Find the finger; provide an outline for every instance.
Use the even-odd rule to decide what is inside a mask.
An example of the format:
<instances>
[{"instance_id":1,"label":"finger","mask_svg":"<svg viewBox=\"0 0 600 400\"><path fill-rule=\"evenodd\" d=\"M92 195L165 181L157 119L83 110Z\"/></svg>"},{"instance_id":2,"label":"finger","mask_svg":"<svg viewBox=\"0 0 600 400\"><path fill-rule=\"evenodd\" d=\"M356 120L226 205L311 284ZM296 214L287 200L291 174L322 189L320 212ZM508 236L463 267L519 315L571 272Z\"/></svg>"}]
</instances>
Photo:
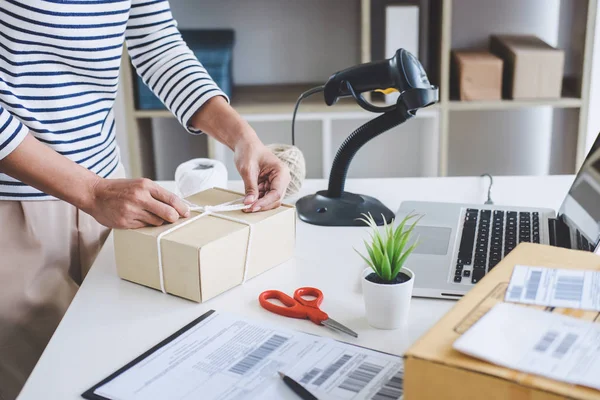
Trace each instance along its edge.
<instances>
[{"instance_id":1,"label":"finger","mask_svg":"<svg viewBox=\"0 0 600 400\"><path fill-rule=\"evenodd\" d=\"M163 225L165 221L157 216L147 211L143 210L142 210L139 215L137 219L138 220L143 222L148 225L155 226L159 226Z\"/></svg>"},{"instance_id":2,"label":"finger","mask_svg":"<svg viewBox=\"0 0 600 400\"><path fill-rule=\"evenodd\" d=\"M163 188L159 185L153 182L149 190L152 197L157 200L168 205L179 214L173 218L179 219L179 216L187 218L190 214L189 206L181 199L177 196L171 192ZM165 219L161 214L156 214L167 221L172 222L171 219Z\"/></svg>"},{"instance_id":3,"label":"finger","mask_svg":"<svg viewBox=\"0 0 600 400\"><path fill-rule=\"evenodd\" d=\"M136 229L148 226L148 224L142 221L138 220L135 220L126 228L131 229Z\"/></svg>"},{"instance_id":4,"label":"finger","mask_svg":"<svg viewBox=\"0 0 600 400\"><path fill-rule=\"evenodd\" d=\"M258 199L262 198L270 189L269 186L269 182L260 182L258 186ZM253 212L252 207L248 208L243 210L243 211L248 213Z\"/></svg>"},{"instance_id":5,"label":"finger","mask_svg":"<svg viewBox=\"0 0 600 400\"><path fill-rule=\"evenodd\" d=\"M276 174L270 183L270 190L258 201L251 207L251 211L267 210L275 208L279 206L289 183L289 176L287 174ZM284 177L288 176L288 180Z\"/></svg>"},{"instance_id":6,"label":"finger","mask_svg":"<svg viewBox=\"0 0 600 400\"><path fill-rule=\"evenodd\" d=\"M251 211L254 212L262 210L264 211L276 208L280 206L282 197L280 193L273 189L269 191L250 208Z\"/></svg>"},{"instance_id":7,"label":"finger","mask_svg":"<svg viewBox=\"0 0 600 400\"><path fill-rule=\"evenodd\" d=\"M270 186L268 182L261 182L258 186L259 198L263 197L265 193L269 191L270 190Z\"/></svg>"},{"instance_id":8,"label":"finger","mask_svg":"<svg viewBox=\"0 0 600 400\"><path fill-rule=\"evenodd\" d=\"M258 173L255 167L250 167L246 168L243 168L239 171L244 182L245 190L245 195L244 204L248 205L254 203L258 198Z\"/></svg>"},{"instance_id":9,"label":"finger","mask_svg":"<svg viewBox=\"0 0 600 400\"><path fill-rule=\"evenodd\" d=\"M179 219L180 215L176 209L165 203L153 198L143 203L145 211L151 213L165 221L171 223L175 222Z\"/></svg>"}]
</instances>

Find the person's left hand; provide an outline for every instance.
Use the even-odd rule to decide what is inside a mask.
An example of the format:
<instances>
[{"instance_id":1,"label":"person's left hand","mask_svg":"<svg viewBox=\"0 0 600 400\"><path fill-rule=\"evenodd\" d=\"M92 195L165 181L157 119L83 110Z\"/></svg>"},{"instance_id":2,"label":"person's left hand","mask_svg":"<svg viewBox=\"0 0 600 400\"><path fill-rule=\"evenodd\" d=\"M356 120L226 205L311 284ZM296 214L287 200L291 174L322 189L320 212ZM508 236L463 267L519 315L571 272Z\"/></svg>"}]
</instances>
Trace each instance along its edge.
<instances>
[{"instance_id":1,"label":"person's left hand","mask_svg":"<svg viewBox=\"0 0 600 400\"><path fill-rule=\"evenodd\" d=\"M234 151L235 164L244 182L246 196L243 203L253 205L245 211L252 212L274 209L280 206L290 181L290 174L287 166L282 162L257 138L256 140L246 141L242 141L235 146Z\"/></svg>"},{"instance_id":2,"label":"person's left hand","mask_svg":"<svg viewBox=\"0 0 600 400\"><path fill-rule=\"evenodd\" d=\"M283 163L261 142L253 128L234 110L222 96L215 96L207 101L190 119L190 126L208 133L217 140L231 149L234 153L235 164L243 179L245 187L245 195L244 204L251 205L246 211L251 212L274 209L280 205L291 179L287 166Z\"/></svg>"}]
</instances>

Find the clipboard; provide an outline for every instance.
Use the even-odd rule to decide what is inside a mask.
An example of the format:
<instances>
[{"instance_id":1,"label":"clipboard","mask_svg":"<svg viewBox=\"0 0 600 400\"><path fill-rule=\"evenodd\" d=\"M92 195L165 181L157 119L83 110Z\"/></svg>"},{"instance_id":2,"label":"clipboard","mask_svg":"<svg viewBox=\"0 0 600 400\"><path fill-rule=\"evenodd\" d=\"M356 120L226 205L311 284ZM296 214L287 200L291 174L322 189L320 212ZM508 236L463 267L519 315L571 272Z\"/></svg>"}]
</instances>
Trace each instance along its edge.
<instances>
[{"instance_id":1,"label":"clipboard","mask_svg":"<svg viewBox=\"0 0 600 400\"><path fill-rule=\"evenodd\" d=\"M150 349L104 379L103 380L84 392L81 396L86 399L91 400L114 400L95 394L95 390L113 380L123 373L150 356L154 353L180 336L216 312L214 310L210 310L185 326Z\"/></svg>"},{"instance_id":2,"label":"clipboard","mask_svg":"<svg viewBox=\"0 0 600 400\"><path fill-rule=\"evenodd\" d=\"M373 367L381 367L379 379L367 382L359 389L363 396L358 398L362 399L371 398L365 391L375 390L378 394L391 391L399 391L397 398L401 398L403 391L402 387L398 388L397 384L398 380L402 381L404 372L402 357L362 346L309 333L282 328L266 327L270 331L266 337L260 338L256 348L252 348L253 343L249 345L251 349L231 365L226 367L225 372L239 374L243 391L244 380L243 376L262 360L268 358L268 354L261 357L258 362L241 372L249 358L259 358L256 352L260 352L262 348L284 349L281 354L289 358L301 356L298 362L293 362L293 368L299 368L304 373L309 367L311 374L316 368L315 363L322 363L319 375L315 375L316 381L329 379L336 374L341 387L352 373L356 372L365 366L366 370L361 372L369 374ZM249 329L253 329L256 323L227 313L221 314L214 310L210 310L185 326L84 392L81 396L86 399L95 400L112 400L116 398L129 398L126 394L112 395L103 386L110 385L132 369L146 368L149 364L169 353L155 354L164 348L179 345L178 339L185 340L186 333L194 335L194 330L203 322L216 325L206 325L213 328L213 334L217 333L221 334L220 325L233 327L240 321L247 323ZM290 393L270 393L272 398L283 398ZM278 387L288 389L285 385L273 385L268 388L277 391ZM232 339L236 332L232 332L228 338L221 336L225 342ZM315 390L321 389L321 383L314 382ZM383 361L379 366L369 363L376 360ZM329 368L337 365L343 361L335 370L329 373ZM289 339L292 347L282 346ZM327 341L325 345L316 344L320 340ZM322 392L317 394L318 398L328 393ZM273 340L279 341L281 345L275 346ZM220 346L220 342L214 342L213 346ZM347 362L346 368L340 368ZM209 389L203 385L202 390ZM307 340L308 336L315 339ZM115 382L117 386L121 383ZM332 398L326 396L322 398ZM311 352L312 356L307 355Z\"/></svg>"}]
</instances>

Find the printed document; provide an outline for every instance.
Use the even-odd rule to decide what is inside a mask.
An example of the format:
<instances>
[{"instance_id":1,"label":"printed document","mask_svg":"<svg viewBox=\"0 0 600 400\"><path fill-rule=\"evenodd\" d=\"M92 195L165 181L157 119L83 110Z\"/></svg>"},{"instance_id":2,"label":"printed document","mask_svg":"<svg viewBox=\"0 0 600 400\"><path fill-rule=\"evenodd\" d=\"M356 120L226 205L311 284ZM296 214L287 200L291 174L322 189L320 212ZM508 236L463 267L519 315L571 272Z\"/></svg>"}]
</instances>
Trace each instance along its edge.
<instances>
[{"instance_id":1,"label":"printed document","mask_svg":"<svg viewBox=\"0 0 600 400\"><path fill-rule=\"evenodd\" d=\"M182 400L201 399L205 400L254 399L290 399L297 400L297 396L286 386L278 375L279 370L300 383L320 400L366 399L385 400L402 398L403 365L401 357L387 354L300 332L274 327L240 318L230 314L215 312L103 385L95 389L94 394L110 399L137 400Z\"/></svg>"},{"instance_id":2,"label":"printed document","mask_svg":"<svg viewBox=\"0 0 600 400\"><path fill-rule=\"evenodd\" d=\"M545 306L571 308L596 311L600 312L600 271L542 268L517 265L514 269L506 294L505 301Z\"/></svg>"},{"instance_id":3,"label":"printed document","mask_svg":"<svg viewBox=\"0 0 600 400\"><path fill-rule=\"evenodd\" d=\"M457 351L502 366L523 372L540 375L560 381L591 387L600 390L600 324L575 318L509 303L502 303L495 306L458 339L453 346Z\"/></svg>"}]
</instances>

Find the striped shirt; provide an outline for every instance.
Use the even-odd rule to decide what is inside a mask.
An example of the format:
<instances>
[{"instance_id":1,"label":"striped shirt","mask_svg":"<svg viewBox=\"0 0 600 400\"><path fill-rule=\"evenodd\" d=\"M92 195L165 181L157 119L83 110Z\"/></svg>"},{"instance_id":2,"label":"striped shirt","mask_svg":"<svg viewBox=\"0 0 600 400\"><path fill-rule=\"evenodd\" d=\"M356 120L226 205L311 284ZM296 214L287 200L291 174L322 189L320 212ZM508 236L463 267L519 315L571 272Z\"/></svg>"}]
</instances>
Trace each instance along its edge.
<instances>
[{"instance_id":1,"label":"striped shirt","mask_svg":"<svg viewBox=\"0 0 600 400\"><path fill-rule=\"evenodd\" d=\"M204 102L217 95L225 97L183 41L178 31L167 0L0 0L0 160L11 153L29 133L58 152L102 177L110 175L119 164L119 151L115 139L115 123L113 106L117 92L119 72L124 42L137 72L145 82L191 133L201 133L188 126L188 121ZM53 198L4 174L0 174L0 200L47 200Z\"/></svg>"}]
</instances>

